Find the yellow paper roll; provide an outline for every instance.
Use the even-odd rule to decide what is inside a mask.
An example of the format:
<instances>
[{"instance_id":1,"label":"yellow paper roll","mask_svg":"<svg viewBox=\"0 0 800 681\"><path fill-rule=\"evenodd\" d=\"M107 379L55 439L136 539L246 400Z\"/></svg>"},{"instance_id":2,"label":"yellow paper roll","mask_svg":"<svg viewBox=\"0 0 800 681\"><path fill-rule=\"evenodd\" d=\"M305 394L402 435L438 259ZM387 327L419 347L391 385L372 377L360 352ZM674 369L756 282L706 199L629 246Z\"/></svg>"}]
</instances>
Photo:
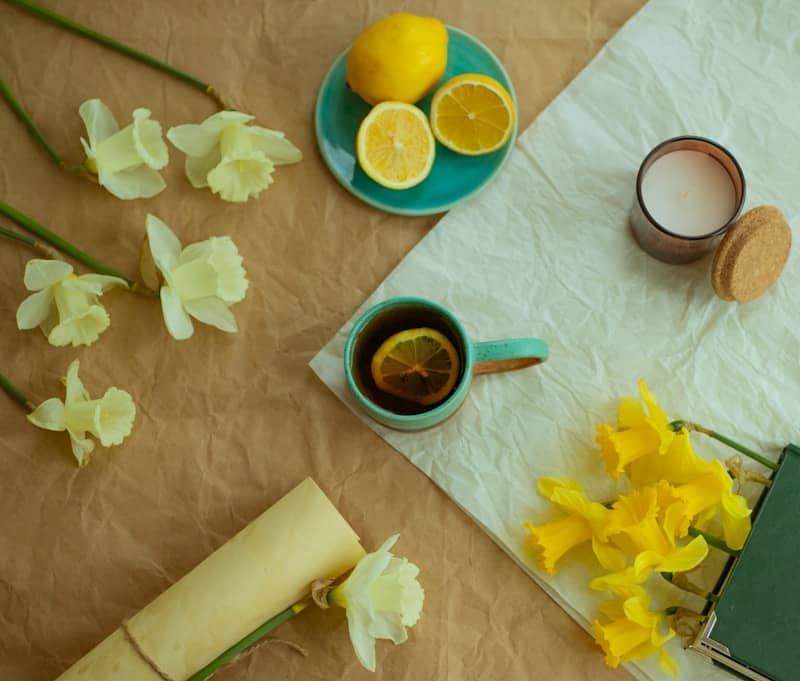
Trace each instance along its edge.
<instances>
[{"instance_id":1,"label":"yellow paper roll","mask_svg":"<svg viewBox=\"0 0 800 681\"><path fill-rule=\"evenodd\" d=\"M166 677L175 681L184 681L262 624L309 594L311 584L315 579L339 577L353 567L365 554L356 534L313 480L309 477L127 622L127 628L145 656L152 660ZM118 629L55 681L164 681L136 649L122 629Z\"/></svg>"}]
</instances>

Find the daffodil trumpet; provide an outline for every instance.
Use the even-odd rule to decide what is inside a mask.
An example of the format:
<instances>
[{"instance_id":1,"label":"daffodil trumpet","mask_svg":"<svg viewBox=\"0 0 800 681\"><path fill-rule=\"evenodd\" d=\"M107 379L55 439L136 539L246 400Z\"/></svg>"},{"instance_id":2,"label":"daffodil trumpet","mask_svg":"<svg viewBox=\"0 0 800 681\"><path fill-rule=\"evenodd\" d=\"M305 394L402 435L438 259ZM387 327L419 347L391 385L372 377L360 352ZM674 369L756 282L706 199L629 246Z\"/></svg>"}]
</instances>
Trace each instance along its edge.
<instances>
[{"instance_id":1,"label":"daffodil trumpet","mask_svg":"<svg viewBox=\"0 0 800 681\"><path fill-rule=\"evenodd\" d=\"M41 132L32 119L22 106L16 99L2 79L0 79L0 93L14 112L51 159L55 163L60 167L65 167L65 163Z\"/></svg>"},{"instance_id":2,"label":"daffodil trumpet","mask_svg":"<svg viewBox=\"0 0 800 681\"><path fill-rule=\"evenodd\" d=\"M4 215L29 232L39 237L60 251L86 266L90 269L99 274L115 277L124 281L128 287L136 292L141 292L141 287L137 286L135 282L125 277L73 245L34 220L11 206L0 199L0 214ZM9 230L3 230L3 234L10 237ZM14 232L14 239L22 241Z\"/></svg>"},{"instance_id":3,"label":"daffodil trumpet","mask_svg":"<svg viewBox=\"0 0 800 681\"><path fill-rule=\"evenodd\" d=\"M231 108L227 101L209 84L193 76L126 45L70 19L28 0L8 0L8 1L57 25L78 34L102 45L168 74L173 77L183 81L204 92L222 109Z\"/></svg>"},{"instance_id":4,"label":"daffodil trumpet","mask_svg":"<svg viewBox=\"0 0 800 681\"><path fill-rule=\"evenodd\" d=\"M24 408L29 411L33 411L35 409L35 405L23 394L21 390L10 381L7 377L0 373L0 386L5 390L8 395Z\"/></svg>"},{"instance_id":5,"label":"daffodil trumpet","mask_svg":"<svg viewBox=\"0 0 800 681\"><path fill-rule=\"evenodd\" d=\"M759 454L730 438L694 422L683 420L675 420L669 424L670 429L677 432L684 428L689 431L699 432L726 445L750 458L773 471L777 470L778 466L776 463Z\"/></svg>"}]
</instances>

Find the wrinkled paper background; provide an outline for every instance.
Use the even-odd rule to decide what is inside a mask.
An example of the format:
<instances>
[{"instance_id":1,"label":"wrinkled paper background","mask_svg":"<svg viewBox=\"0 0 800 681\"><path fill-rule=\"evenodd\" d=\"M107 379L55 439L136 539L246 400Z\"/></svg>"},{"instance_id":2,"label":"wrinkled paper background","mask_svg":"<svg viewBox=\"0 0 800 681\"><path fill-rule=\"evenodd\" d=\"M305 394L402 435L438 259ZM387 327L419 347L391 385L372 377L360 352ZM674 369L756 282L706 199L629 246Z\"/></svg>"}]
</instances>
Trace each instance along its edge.
<instances>
[{"instance_id":1,"label":"wrinkled paper background","mask_svg":"<svg viewBox=\"0 0 800 681\"><path fill-rule=\"evenodd\" d=\"M439 218L391 217L355 200L333 180L315 149L312 116L317 89L330 64L364 27L394 10L430 13L477 36L500 55L516 86L523 130L642 4L640 0L374 2L193 1L113 3L90 0L42 0L51 8L210 81L265 125L281 129L306 153L302 164L278 168L275 184L262 197L245 205L226 204L208 192L191 189L183 174L183 156L172 148L165 192L153 199L125 203L56 169L5 106L0 104L0 197L133 277L148 211L168 222L186 243L215 234L233 234L253 283L246 299L233 308L241 331L232 336L199 324L192 340L178 343L167 336L157 303L116 291L103 298L112 317L111 327L92 348L52 348L38 331L17 332L13 315L26 293L21 278L30 252L12 242L0 241L0 367L37 402L62 393L59 381L71 359L80 358L83 381L94 394L113 384L131 391L139 410L134 432L122 447L98 452L88 469L77 470L65 435L32 428L14 403L0 394L0 680L50 681L305 477L312 474L371 549L399 530L398 552L420 564L427 598L424 616L403 647L380 644L376 677L360 669L351 650L343 614L309 610L280 629L280 636L306 645L308 659L280 646L265 647L217 677L222 681L277 679L537 679L541 681L628 679L626 672L606 670L591 640L539 589L436 486L360 422L317 380L307 363ZM136 106L147 106L165 127L204 119L214 111L212 102L193 88L0 2L0 73L66 160L81 161L79 104L100 95L123 123Z\"/></svg>"},{"instance_id":2,"label":"wrinkled paper background","mask_svg":"<svg viewBox=\"0 0 800 681\"><path fill-rule=\"evenodd\" d=\"M376 290L358 311L395 295L416 295L437 300L459 315L474 340L531 335L548 340L552 358L539 369L476 379L466 405L445 425L422 433L397 433L367 420L372 428L429 476L583 626L589 626L603 597L584 586L597 569L570 559L554 580L534 567L521 520L545 521L555 514L535 491L535 480L544 475L578 478L598 501L613 494L593 443L594 426L615 419L617 397L637 393L636 382L642 376L672 417L691 418L756 446L773 458L797 433L800 382L798 309L800 281L796 246L782 278L763 298L744 306L717 300L709 283L710 257L688 266L666 266L640 251L627 227L636 171L647 152L661 140L685 133L718 139L736 155L747 177L747 208L766 203L780 207L792 225L800 226L800 140L796 128L800 99L800 7L791 0L730 0L712 3L653 0L612 39L595 60L523 134L509 163L492 187L476 199L451 211ZM344 382L341 359L351 319L311 364L338 396L356 409ZM695 653L681 651L677 640L669 643L686 679L728 678ZM637 678L663 678L653 659L631 668ZM705 441L696 448L707 456L729 457L732 452ZM665 583L657 599L670 606L677 596Z\"/></svg>"}]
</instances>

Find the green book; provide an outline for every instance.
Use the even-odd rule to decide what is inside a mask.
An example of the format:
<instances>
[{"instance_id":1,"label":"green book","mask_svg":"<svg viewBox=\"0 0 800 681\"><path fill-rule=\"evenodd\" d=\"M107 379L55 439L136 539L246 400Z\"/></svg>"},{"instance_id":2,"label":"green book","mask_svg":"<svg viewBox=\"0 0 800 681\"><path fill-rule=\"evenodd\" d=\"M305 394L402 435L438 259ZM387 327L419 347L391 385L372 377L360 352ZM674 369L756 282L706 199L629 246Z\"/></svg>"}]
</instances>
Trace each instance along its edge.
<instances>
[{"instance_id":1,"label":"green book","mask_svg":"<svg viewBox=\"0 0 800 681\"><path fill-rule=\"evenodd\" d=\"M692 647L742 677L762 681L797 681L800 677L800 448L789 444L784 451L771 485L762 496L756 509L751 532L740 555L729 562L718 601L710 610L706 623Z\"/></svg>"}]
</instances>

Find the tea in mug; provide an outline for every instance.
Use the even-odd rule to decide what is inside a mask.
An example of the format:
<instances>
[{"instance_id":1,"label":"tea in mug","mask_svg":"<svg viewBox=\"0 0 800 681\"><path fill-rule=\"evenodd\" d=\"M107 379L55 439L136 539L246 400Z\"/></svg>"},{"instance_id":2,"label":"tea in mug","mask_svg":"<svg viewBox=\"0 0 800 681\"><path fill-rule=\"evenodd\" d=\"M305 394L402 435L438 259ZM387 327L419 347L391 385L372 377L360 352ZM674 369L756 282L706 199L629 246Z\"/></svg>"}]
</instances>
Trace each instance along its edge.
<instances>
[{"instance_id":1,"label":"tea in mug","mask_svg":"<svg viewBox=\"0 0 800 681\"><path fill-rule=\"evenodd\" d=\"M351 369L356 383L360 391L375 404L393 413L402 415L419 414L431 410L446 400L462 380L466 358L465 350L461 336L452 322L436 310L421 305L409 304L395 307L371 319L359 334L354 346ZM440 343L443 349L438 353L438 360L442 365L443 372L435 371L431 377L432 384L430 388L434 399L429 402L426 397L409 399L402 396L403 385L392 386L391 380L383 381L385 389L381 388L376 381L373 369L373 359L386 341L401 332L412 336L422 336L425 340L435 343L439 334L444 337ZM408 378L411 382L421 380L418 373ZM409 390L414 390L414 385L404 386ZM425 329L432 329L433 333L425 333Z\"/></svg>"}]
</instances>

